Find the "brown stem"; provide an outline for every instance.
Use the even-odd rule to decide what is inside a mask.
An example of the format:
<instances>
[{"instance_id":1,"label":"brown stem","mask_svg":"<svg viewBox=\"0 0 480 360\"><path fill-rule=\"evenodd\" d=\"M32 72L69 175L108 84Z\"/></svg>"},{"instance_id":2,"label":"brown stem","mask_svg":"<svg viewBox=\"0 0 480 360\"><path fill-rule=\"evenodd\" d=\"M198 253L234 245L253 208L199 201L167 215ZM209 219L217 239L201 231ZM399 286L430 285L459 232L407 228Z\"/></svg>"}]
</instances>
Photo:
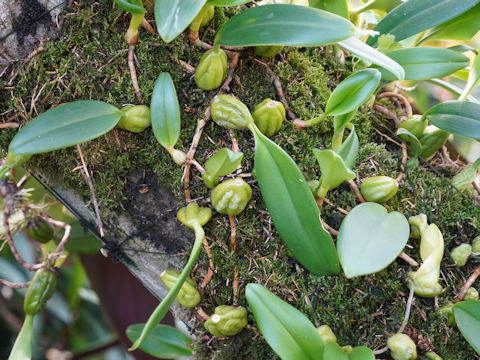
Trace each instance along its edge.
<instances>
[{"instance_id":1,"label":"brown stem","mask_svg":"<svg viewBox=\"0 0 480 360\"><path fill-rule=\"evenodd\" d=\"M197 307L196 308L196 312L198 316L201 320L207 321L210 317L206 314L200 306L199 306Z\"/></svg>"},{"instance_id":2,"label":"brown stem","mask_svg":"<svg viewBox=\"0 0 480 360\"><path fill-rule=\"evenodd\" d=\"M22 283L16 283L8 281L9 280L0 279L0 284L6 285L7 286L11 288L17 289L24 288L28 287L30 285L30 281Z\"/></svg>"},{"instance_id":3,"label":"brown stem","mask_svg":"<svg viewBox=\"0 0 480 360\"><path fill-rule=\"evenodd\" d=\"M412 258L404 252L403 252L397 257L399 257L405 261L410 265L416 267L420 266L419 265L418 262L417 262Z\"/></svg>"},{"instance_id":4,"label":"brown stem","mask_svg":"<svg viewBox=\"0 0 480 360\"><path fill-rule=\"evenodd\" d=\"M325 198L323 201L327 204L333 207L337 210L345 215L349 214L348 213L348 211L342 208L338 207L333 203L329 200Z\"/></svg>"},{"instance_id":5,"label":"brown stem","mask_svg":"<svg viewBox=\"0 0 480 360\"><path fill-rule=\"evenodd\" d=\"M375 104L373 107L373 109L389 117L394 121L396 129L397 128L401 123L395 114L389 110L379 105Z\"/></svg>"},{"instance_id":6,"label":"brown stem","mask_svg":"<svg viewBox=\"0 0 480 360\"><path fill-rule=\"evenodd\" d=\"M55 262L59 257L63 251L69 239L71 232L71 225L68 224L61 221L55 220L45 215L41 216L42 219L50 224L55 227L59 227L64 229L64 233L62 238L57 247L54 254L51 255L48 260L49 261L53 264L55 263ZM43 264L44 265L46 264L46 260Z\"/></svg>"},{"instance_id":7,"label":"brown stem","mask_svg":"<svg viewBox=\"0 0 480 360\"><path fill-rule=\"evenodd\" d=\"M232 253L232 256L236 251L236 220L235 216L229 215L229 219L231 228L230 245L230 249ZM233 304L235 307L238 303L239 285L238 267L235 265L233 270L234 274L233 279L233 286L232 284L233 292Z\"/></svg>"},{"instance_id":8,"label":"brown stem","mask_svg":"<svg viewBox=\"0 0 480 360\"><path fill-rule=\"evenodd\" d=\"M155 33L155 31L148 21L144 18L143 17L141 24L142 28L148 32L149 34L154 35Z\"/></svg>"},{"instance_id":9,"label":"brown stem","mask_svg":"<svg viewBox=\"0 0 480 360\"><path fill-rule=\"evenodd\" d=\"M244 47L235 47L225 46L221 46L221 49L224 50L227 55L232 56L237 52L242 52L246 50L246 48ZM213 46L208 43L201 41L197 41L196 44L200 44L198 45L204 50L209 50L213 49Z\"/></svg>"},{"instance_id":10,"label":"brown stem","mask_svg":"<svg viewBox=\"0 0 480 360\"><path fill-rule=\"evenodd\" d=\"M401 94L392 92L385 92L380 94L376 97L379 99L384 98L396 98L400 100L403 103L407 117L412 117L413 113L411 105L406 97Z\"/></svg>"},{"instance_id":11,"label":"brown stem","mask_svg":"<svg viewBox=\"0 0 480 360\"><path fill-rule=\"evenodd\" d=\"M128 45L128 65L129 67L132 84L134 88L137 99L139 103L143 105L144 103L139 86L138 81L137 74L134 62L134 53L135 45Z\"/></svg>"},{"instance_id":12,"label":"brown stem","mask_svg":"<svg viewBox=\"0 0 480 360\"><path fill-rule=\"evenodd\" d=\"M402 143L402 156L400 173L398 175L396 179L397 183L400 183L404 176L405 176L406 166L406 165L408 158L407 146L405 142L403 140Z\"/></svg>"},{"instance_id":13,"label":"brown stem","mask_svg":"<svg viewBox=\"0 0 480 360\"><path fill-rule=\"evenodd\" d=\"M229 68L227 76L223 84L220 88L218 92L219 95L225 93L229 90L229 86L232 80L233 80L233 76L235 71L235 69L238 63L239 53L235 53L233 56L231 61L229 65Z\"/></svg>"},{"instance_id":14,"label":"brown stem","mask_svg":"<svg viewBox=\"0 0 480 360\"><path fill-rule=\"evenodd\" d=\"M322 225L326 231L330 233L332 236L337 237L338 237L339 233L340 232L336 230L331 227L319 216L319 217L321 221Z\"/></svg>"},{"instance_id":15,"label":"brown stem","mask_svg":"<svg viewBox=\"0 0 480 360\"><path fill-rule=\"evenodd\" d=\"M348 180L347 183L349 184L350 188L355 194L359 202L360 201L362 203L366 202L361 193L357 185L354 180Z\"/></svg>"},{"instance_id":16,"label":"brown stem","mask_svg":"<svg viewBox=\"0 0 480 360\"><path fill-rule=\"evenodd\" d=\"M11 128L18 128L20 124L12 122L6 122L8 123L4 123L0 124L0 129Z\"/></svg>"},{"instance_id":17,"label":"brown stem","mask_svg":"<svg viewBox=\"0 0 480 360\"><path fill-rule=\"evenodd\" d=\"M206 286L208 285L212 278L214 274L214 269L213 256L211 252L210 247L208 243L207 237L204 237L203 242L203 246L208 258L208 267L207 274L200 285L200 287L203 293Z\"/></svg>"},{"instance_id":18,"label":"brown stem","mask_svg":"<svg viewBox=\"0 0 480 360\"><path fill-rule=\"evenodd\" d=\"M455 298L455 302L459 302L462 301L466 294L468 290L473 284L480 275L480 266L478 266L473 272L467 280L460 292Z\"/></svg>"}]
</instances>

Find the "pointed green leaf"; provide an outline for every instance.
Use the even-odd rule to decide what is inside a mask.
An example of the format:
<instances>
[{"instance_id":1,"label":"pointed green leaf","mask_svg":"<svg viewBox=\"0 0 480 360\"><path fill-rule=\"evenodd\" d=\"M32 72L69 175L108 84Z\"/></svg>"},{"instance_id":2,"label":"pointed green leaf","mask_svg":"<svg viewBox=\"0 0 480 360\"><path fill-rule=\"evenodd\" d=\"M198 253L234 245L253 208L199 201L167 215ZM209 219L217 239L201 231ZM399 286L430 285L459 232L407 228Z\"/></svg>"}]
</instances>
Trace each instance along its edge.
<instances>
[{"instance_id":1,"label":"pointed green leaf","mask_svg":"<svg viewBox=\"0 0 480 360\"><path fill-rule=\"evenodd\" d=\"M405 78L405 72L401 65L396 62L386 55L382 53L376 49L366 44L362 41L354 37L352 37L338 43L339 46L350 52L361 59L376 65L382 68L386 69L392 74L394 74L395 79L402 80Z\"/></svg>"},{"instance_id":2,"label":"pointed green leaf","mask_svg":"<svg viewBox=\"0 0 480 360\"><path fill-rule=\"evenodd\" d=\"M454 134L461 135L479 140L480 140L480 104L467 101L449 101L436 105L428 110L423 116L427 118L434 125L443 130Z\"/></svg>"},{"instance_id":3,"label":"pointed green leaf","mask_svg":"<svg viewBox=\"0 0 480 360\"><path fill-rule=\"evenodd\" d=\"M349 12L347 0L309 0L309 6L313 8L321 9L338 15L343 17L349 20Z\"/></svg>"},{"instance_id":4,"label":"pointed green leaf","mask_svg":"<svg viewBox=\"0 0 480 360\"><path fill-rule=\"evenodd\" d=\"M33 353L33 348L34 336L33 323L34 315L26 315L24 322L14 344L10 354L8 360L31 360Z\"/></svg>"},{"instance_id":5,"label":"pointed green leaf","mask_svg":"<svg viewBox=\"0 0 480 360\"><path fill-rule=\"evenodd\" d=\"M143 14L147 12L143 6L142 0L114 0L115 4L122 9L130 13L135 14Z\"/></svg>"},{"instance_id":6,"label":"pointed green leaf","mask_svg":"<svg viewBox=\"0 0 480 360\"><path fill-rule=\"evenodd\" d=\"M387 267L402 251L408 241L410 229L408 222L404 215L398 212L394 212L388 213L385 207L376 203L367 202L359 205L352 209L342 222L337 240L338 253L342 267L347 278L375 273Z\"/></svg>"},{"instance_id":7,"label":"pointed green leaf","mask_svg":"<svg viewBox=\"0 0 480 360\"><path fill-rule=\"evenodd\" d=\"M206 2L206 0L155 0L155 6L154 10L155 14L155 19L158 31L163 40L167 43L171 42L173 40L188 27L198 13L202 8Z\"/></svg>"},{"instance_id":8,"label":"pointed green leaf","mask_svg":"<svg viewBox=\"0 0 480 360\"><path fill-rule=\"evenodd\" d=\"M313 149L313 152L320 166L321 173L320 186L317 195L323 198L328 190L333 189L347 180L351 180L355 178L355 174L345 163L342 157L334 151L330 149L323 150Z\"/></svg>"},{"instance_id":9,"label":"pointed green leaf","mask_svg":"<svg viewBox=\"0 0 480 360\"><path fill-rule=\"evenodd\" d=\"M334 43L353 36L355 28L349 21L339 16L325 11L302 6L279 4L253 7L238 14L226 22L216 34L215 43L220 45L235 46L285 45L294 46L317 46Z\"/></svg>"},{"instance_id":10,"label":"pointed green leaf","mask_svg":"<svg viewBox=\"0 0 480 360\"><path fill-rule=\"evenodd\" d=\"M380 32L380 35L389 33L395 35L395 40L400 41L420 32L447 21L465 12L480 2L480 0L409 0L398 6L384 17L377 25L374 30ZM370 45L374 45L379 37L370 37L367 42Z\"/></svg>"},{"instance_id":11,"label":"pointed green leaf","mask_svg":"<svg viewBox=\"0 0 480 360\"><path fill-rule=\"evenodd\" d=\"M227 148L222 148L206 161L205 166L206 171L215 177L222 176L229 174L235 171L240 163L243 157L243 152L234 152Z\"/></svg>"},{"instance_id":12,"label":"pointed green leaf","mask_svg":"<svg viewBox=\"0 0 480 360\"><path fill-rule=\"evenodd\" d=\"M465 100L467 97L479 82L480 80L480 58L477 50L477 53L474 59L471 67L468 73L468 78L466 86L459 99L460 100ZM480 47L479 50L480 52Z\"/></svg>"},{"instance_id":13,"label":"pointed green leaf","mask_svg":"<svg viewBox=\"0 0 480 360\"><path fill-rule=\"evenodd\" d=\"M463 90L456 86L450 83L443 80L437 79L430 79L432 80L427 80L427 82L432 84L443 88L455 95L460 97L463 91ZM468 95L467 100L471 102L478 103L480 102L480 101L471 95Z\"/></svg>"},{"instance_id":14,"label":"pointed green leaf","mask_svg":"<svg viewBox=\"0 0 480 360\"><path fill-rule=\"evenodd\" d=\"M330 342L325 345L323 353L323 360L347 360L350 358L349 357L341 348L336 342Z\"/></svg>"},{"instance_id":15,"label":"pointed green leaf","mask_svg":"<svg viewBox=\"0 0 480 360\"><path fill-rule=\"evenodd\" d=\"M190 347L192 340L185 334L173 327L165 325L157 325L140 346L139 348L143 351L155 357L168 359L192 355L192 350ZM126 331L127 336L133 343L140 336L145 324L135 324L128 327Z\"/></svg>"},{"instance_id":16,"label":"pointed green leaf","mask_svg":"<svg viewBox=\"0 0 480 360\"><path fill-rule=\"evenodd\" d=\"M235 6L243 4L252 1L250 0L209 0L206 2L210 5L215 6L226 7L231 6Z\"/></svg>"},{"instance_id":17,"label":"pointed green leaf","mask_svg":"<svg viewBox=\"0 0 480 360\"><path fill-rule=\"evenodd\" d=\"M316 203L303 175L288 154L261 133L258 129L254 128L255 142L255 165L256 175L264 201L275 225L282 239L287 247L294 255L297 260L310 271L318 275L324 275L337 274L339 270L338 259L332 238L323 228L319 220L319 211Z\"/></svg>"},{"instance_id":18,"label":"pointed green leaf","mask_svg":"<svg viewBox=\"0 0 480 360\"><path fill-rule=\"evenodd\" d=\"M380 81L381 75L379 71L375 69L366 69L353 74L342 81L335 89L330 96L327 103L325 111L325 116L332 116L346 114L356 109L366 101L373 93Z\"/></svg>"},{"instance_id":19,"label":"pointed green leaf","mask_svg":"<svg viewBox=\"0 0 480 360\"><path fill-rule=\"evenodd\" d=\"M344 131L343 130L343 128L350 122L353 117L357 112L357 109L356 109L352 111L352 112L340 115L334 117L334 132Z\"/></svg>"},{"instance_id":20,"label":"pointed green leaf","mask_svg":"<svg viewBox=\"0 0 480 360\"><path fill-rule=\"evenodd\" d=\"M353 349L349 354L348 360L375 360L375 357L372 350L364 346L358 346Z\"/></svg>"},{"instance_id":21,"label":"pointed green leaf","mask_svg":"<svg viewBox=\"0 0 480 360\"><path fill-rule=\"evenodd\" d=\"M409 156L414 158L419 156L421 154L422 150L422 146L419 139L409 131L406 129L402 128L398 128L397 133L398 136L407 144L408 148L408 152Z\"/></svg>"},{"instance_id":22,"label":"pointed green leaf","mask_svg":"<svg viewBox=\"0 0 480 360\"><path fill-rule=\"evenodd\" d=\"M480 353L480 339L479 335L480 331L480 301L476 300L470 300L466 301L462 301L455 304L453 308L456 323L460 331L464 337L479 355Z\"/></svg>"},{"instance_id":23,"label":"pointed green leaf","mask_svg":"<svg viewBox=\"0 0 480 360\"><path fill-rule=\"evenodd\" d=\"M419 47L417 48L407 48L393 51L387 54L391 58L403 67L405 71L405 80L419 80L439 78L449 75L469 65L469 59L464 55L455 51L441 48L431 47ZM382 75L382 79L391 80L396 80L396 76L388 70L380 68Z\"/></svg>"},{"instance_id":24,"label":"pointed green leaf","mask_svg":"<svg viewBox=\"0 0 480 360\"><path fill-rule=\"evenodd\" d=\"M359 146L359 140L357 135L355 131L355 127L351 123L351 131L349 135L336 152L342 157L347 168L352 169L355 163L358 154Z\"/></svg>"},{"instance_id":25,"label":"pointed green leaf","mask_svg":"<svg viewBox=\"0 0 480 360\"><path fill-rule=\"evenodd\" d=\"M258 284L251 283L247 285L245 294L249 305L253 313L259 329L267 342L270 346L280 358L287 360L293 359L298 360L322 360L322 355L324 344L320 336L313 325L305 315L276 296L264 287Z\"/></svg>"},{"instance_id":26,"label":"pointed green leaf","mask_svg":"<svg viewBox=\"0 0 480 360\"><path fill-rule=\"evenodd\" d=\"M154 134L158 142L164 147L174 146L178 140L180 132L180 112L178 100L174 84L169 74L165 72L162 72L156 81L151 100L151 122Z\"/></svg>"},{"instance_id":27,"label":"pointed green leaf","mask_svg":"<svg viewBox=\"0 0 480 360\"><path fill-rule=\"evenodd\" d=\"M117 123L123 114L120 110L113 106L100 101L84 100L65 104L52 109L38 116L32 120L20 130L12 140L9 147L10 151L15 154L35 154L47 152L67 147L85 142L101 136L111 130Z\"/></svg>"}]
</instances>

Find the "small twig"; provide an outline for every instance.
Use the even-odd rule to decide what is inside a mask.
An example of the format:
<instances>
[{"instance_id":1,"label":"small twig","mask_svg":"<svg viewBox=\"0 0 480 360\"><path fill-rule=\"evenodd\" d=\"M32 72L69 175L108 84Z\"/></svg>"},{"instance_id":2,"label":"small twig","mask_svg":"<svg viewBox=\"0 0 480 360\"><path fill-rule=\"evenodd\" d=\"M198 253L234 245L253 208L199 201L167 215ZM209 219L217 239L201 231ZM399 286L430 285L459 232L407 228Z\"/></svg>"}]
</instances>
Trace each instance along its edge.
<instances>
[{"instance_id":1,"label":"small twig","mask_svg":"<svg viewBox=\"0 0 480 360\"><path fill-rule=\"evenodd\" d=\"M407 117L412 117L413 113L411 105L406 97L401 94L392 92L386 92L379 94L377 97L378 99L390 97L388 98L396 98L400 100L403 103Z\"/></svg>"},{"instance_id":2,"label":"small twig","mask_svg":"<svg viewBox=\"0 0 480 360\"><path fill-rule=\"evenodd\" d=\"M89 188L91 192L97 222L99 229L100 236L102 237L104 236L104 232L102 223L99 210L98 204L93 185L85 162L83 156L80 145L77 145L77 149L80 157L83 168L83 171L84 177Z\"/></svg>"},{"instance_id":3,"label":"small twig","mask_svg":"<svg viewBox=\"0 0 480 360\"><path fill-rule=\"evenodd\" d=\"M20 124L12 122L7 122L9 123L1 123L0 125L0 129L11 128L18 128Z\"/></svg>"},{"instance_id":4,"label":"small twig","mask_svg":"<svg viewBox=\"0 0 480 360\"><path fill-rule=\"evenodd\" d=\"M30 281L22 283L16 283L8 281L9 280L0 279L0 284L6 285L7 286L11 288L17 289L24 288L28 287L30 285Z\"/></svg>"},{"instance_id":5,"label":"small twig","mask_svg":"<svg viewBox=\"0 0 480 360\"><path fill-rule=\"evenodd\" d=\"M396 129L397 128L401 123L395 114L389 110L379 105L375 104L373 107L373 109L389 117L394 121Z\"/></svg>"},{"instance_id":6,"label":"small twig","mask_svg":"<svg viewBox=\"0 0 480 360\"><path fill-rule=\"evenodd\" d=\"M350 187L350 188L355 194L359 202L360 201L362 203L366 202L359 189L357 185L354 180L348 180L347 182Z\"/></svg>"},{"instance_id":7,"label":"small twig","mask_svg":"<svg viewBox=\"0 0 480 360\"><path fill-rule=\"evenodd\" d=\"M236 251L236 220L235 216L229 215L229 219L231 228L230 245L230 250L233 255ZM238 280L239 282L238 275L238 268L235 264L233 271L234 273L233 286L232 284L233 292L233 305L236 306L238 302L238 297L239 287Z\"/></svg>"},{"instance_id":8,"label":"small twig","mask_svg":"<svg viewBox=\"0 0 480 360\"><path fill-rule=\"evenodd\" d=\"M148 21L144 18L143 19L141 23L142 28L148 32L149 34L154 35L155 33L155 31Z\"/></svg>"},{"instance_id":9,"label":"small twig","mask_svg":"<svg viewBox=\"0 0 480 360\"><path fill-rule=\"evenodd\" d=\"M348 211L342 208L335 206L337 205L333 203L329 200L325 198L323 201L327 204L333 207L337 210L345 215L349 214L348 213Z\"/></svg>"},{"instance_id":10,"label":"small twig","mask_svg":"<svg viewBox=\"0 0 480 360\"><path fill-rule=\"evenodd\" d=\"M402 158L401 162L400 171L396 179L397 183L400 183L404 176L405 176L406 166L406 165L408 158L407 146L405 142L403 140L402 143Z\"/></svg>"},{"instance_id":11,"label":"small twig","mask_svg":"<svg viewBox=\"0 0 480 360\"><path fill-rule=\"evenodd\" d=\"M403 252L397 257L399 257L405 261L410 265L416 267L420 266L419 265L418 262L417 262L412 258L404 252Z\"/></svg>"},{"instance_id":12,"label":"small twig","mask_svg":"<svg viewBox=\"0 0 480 360\"><path fill-rule=\"evenodd\" d=\"M405 314L404 319L397 333L402 333L407 325L409 318L414 297L414 286L410 286L410 290L408 299L407 301Z\"/></svg>"},{"instance_id":13,"label":"small twig","mask_svg":"<svg viewBox=\"0 0 480 360\"><path fill-rule=\"evenodd\" d=\"M29 54L24 60L25 63L27 63L35 56L45 50L44 46L42 45L40 45L40 46Z\"/></svg>"},{"instance_id":14,"label":"small twig","mask_svg":"<svg viewBox=\"0 0 480 360\"><path fill-rule=\"evenodd\" d=\"M207 274L200 285L203 294L205 288L210 282L214 274L214 269L213 256L211 252L210 247L208 243L207 237L204 237L203 242L203 246L208 258L208 267Z\"/></svg>"},{"instance_id":15,"label":"small twig","mask_svg":"<svg viewBox=\"0 0 480 360\"><path fill-rule=\"evenodd\" d=\"M206 170L194 159L190 160L189 160L191 164L193 164L198 171L202 174L206 172Z\"/></svg>"},{"instance_id":16,"label":"small twig","mask_svg":"<svg viewBox=\"0 0 480 360\"><path fill-rule=\"evenodd\" d=\"M134 88L137 99L139 103L143 105L144 103L139 86L138 81L137 74L134 61L134 55L135 45L128 45L128 65L129 67L132 84Z\"/></svg>"},{"instance_id":17,"label":"small twig","mask_svg":"<svg viewBox=\"0 0 480 360\"><path fill-rule=\"evenodd\" d=\"M199 317L205 321L206 321L210 318L203 310L200 306L197 306L196 308L196 312Z\"/></svg>"},{"instance_id":18,"label":"small twig","mask_svg":"<svg viewBox=\"0 0 480 360\"><path fill-rule=\"evenodd\" d=\"M455 298L456 303L457 302L462 301L466 294L468 290L473 284L480 275L480 266L478 266L469 277L459 293Z\"/></svg>"},{"instance_id":19,"label":"small twig","mask_svg":"<svg viewBox=\"0 0 480 360\"><path fill-rule=\"evenodd\" d=\"M326 231L330 233L332 236L337 237L338 237L339 233L340 232L336 230L331 227L322 219L320 215L319 216L320 220L322 225Z\"/></svg>"}]
</instances>

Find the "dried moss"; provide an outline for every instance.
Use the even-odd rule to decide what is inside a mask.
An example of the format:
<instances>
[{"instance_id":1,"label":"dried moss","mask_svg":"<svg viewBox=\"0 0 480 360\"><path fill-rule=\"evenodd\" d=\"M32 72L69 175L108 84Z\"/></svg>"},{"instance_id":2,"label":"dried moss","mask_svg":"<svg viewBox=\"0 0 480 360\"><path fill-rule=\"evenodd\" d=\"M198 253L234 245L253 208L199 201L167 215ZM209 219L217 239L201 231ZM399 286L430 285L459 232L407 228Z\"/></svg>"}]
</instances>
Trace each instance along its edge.
<instances>
[{"instance_id":1,"label":"dried moss","mask_svg":"<svg viewBox=\"0 0 480 360\"><path fill-rule=\"evenodd\" d=\"M342 276L326 278L310 274L288 255L273 226L254 180L249 178L255 194L246 211L238 216L237 251L233 254L229 251L230 229L228 218L217 214L207 227L216 272L206 289L202 305L205 311L212 312L216 305L232 303L233 266L238 266L241 290L250 282L265 284L278 295L305 313L316 325L329 324L337 334L340 344L383 346L387 335L395 332L402 320L406 301L405 275L411 269L400 259L379 274L348 280ZM23 122L55 105L81 99L99 99L118 106L136 102L128 71L123 35L129 17L112 8L112 0L101 4L82 2L66 18L64 34L58 40L45 44L45 51L24 65L19 64L14 71L20 71L8 96L0 97L0 109L12 109ZM157 143L151 131L136 135L117 130L81 146L90 170L102 213L122 208L127 200L125 194L126 176L133 168L154 171L164 184L169 184L178 198L183 199L182 171ZM386 204L387 209L401 211L407 216L423 212L441 228L448 248L471 239L478 234L480 211L472 199L453 190L448 182L455 170L439 156L431 163L409 170L397 196ZM192 76L177 60L182 60L195 67L203 51L188 45L184 35L167 46L159 38L141 31L140 42L136 48L138 79L147 104L156 78L161 71L170 72L179 93L182 112L182 132L178 147L187 150L199 119L215 92L204 92L192 84ZM351 60L340 64L332 47L288 49L268 63L282 82L288 102L299 117L306 119L322 114L330 92L351 70ZM396 176L400 168L401 150L389 138L397 140L387 119L364 106L354 120L361 144L356 170L358 182L365 177L376 175ZM447 329L444 320L435 313L435 304L430 300L418 299L408 325L424 336L429 336L437 351L445 359L472 359L476 356L456 329ZM274 140L292 156L309 180L320 178L320 172L310 149L328 147L332 133L332 122L325 121L316 127L298 133L288 121ZM215 339L208 344L198 341L195 347L198 359L277 359L263 339L245 329L240 335L226 340ZM276 98L276 93L265 67L242 54L230 90L251 108L267 97ZM79 163L78 155L71 148L35 157L30 166L74 189L88 202L91 193L79 172L71 172ZM337 208L349 210L358 203L346 184L328 193L328 198L336 206L324 205L321 216L337 230L344 215ZM196 157L201 164L220 147L231 146L230 133L209 121L205 127ZM471 264L459 270L450 266L451 262L446 256L443 271L447 290L439 299L441 305L451 299L472 269ZM236 137L244 154L243 172L252 172L254 141L248 132L235 132ZM215 29L237 10L217 8L214 23L204 31L206 41L211 41ZM192 198L207 204L209 195L196 171L191 181ZM196 282L201 282L208 269L208 258L203 252L193 273ZM5 150L15 130L0 132L0 148ZM418 242L406 251L419 261ZM242 290L238 304L247 306ZM196 332L200 339L204 330L200 325ZM255 325L251 314L249 324Z\"/></svg>"}]
</instances>

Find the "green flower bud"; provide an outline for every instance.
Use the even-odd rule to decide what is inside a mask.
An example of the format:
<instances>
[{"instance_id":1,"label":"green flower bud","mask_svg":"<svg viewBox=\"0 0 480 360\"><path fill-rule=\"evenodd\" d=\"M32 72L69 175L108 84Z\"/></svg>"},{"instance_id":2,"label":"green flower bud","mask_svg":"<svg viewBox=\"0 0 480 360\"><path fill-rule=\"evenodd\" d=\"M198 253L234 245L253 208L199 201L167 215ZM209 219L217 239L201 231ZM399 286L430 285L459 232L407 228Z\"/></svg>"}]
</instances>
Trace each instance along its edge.
<instances>
[{"instance_id":1,"label":"green flower bud","mask_svg":"<svg viewBox=\"0 0 480 360\"><path fill-rule=\"evenodd\" d=\"M181 305L189 308L194 307L200 302L201 298L200 293L199 293L193 280L189 277L187 277L175 299ZM172 289L180 276L180 272L173 270L165 270L160 276L162 281L168 290Z\"/></svg>"},{"instance_id":2,"label":"green flower bud","mask_svg":"<svg viewBox=\"0 0 480 360\"><path fill-rule=\"evenodd\" d=\"M41 243L46 243L54 238L54 230L49 224L42 220L39 219L34 221L30 221L24 231L30 239L37 241Z\"/></svg>"},{"instance_id":3,"label":"green flower bud","mask_svg":"<svg viewBox=\"0 0 480 360\"><path fill-rule=\"evenodd\" d=\"M454 304L455 303L449 303L445 305L438 310L440 314L441 314L447 318L447 325L452 326L453 326L456 324L453 310Z\"/></svg>"},{"instance_id":4,"label":"green flower bud","mask_svg":"<svg viewBox=\"0 0 480 360\"><path fill-rule=\"evenodd\" d=\"M258 46L254 47L254 51L255 55L260 56L264 58L269 58L274 56L283 50L284 46L278 45L279 46L274 45L272 46Z\"/></svg>"},{"instance_id":5,"label":"green flower bud","mask_svg":"<svg viewBox=\"0 0 480 360\"><path fill-rule=\"evenodd\" d=\"M209 50L202 56L195 72L195 81L198 87L204 90L212 90L221 86L226 77L228 68L227 57L223 50L214 48L214 49Z\"/></svg>"},{"instance_id":6,"label":"green flower bud","mask_svg":"<svg viewBox=\"0 0 480 360\"><path fill-rule=\"evenodd\" d=\"M246 129L253 120L249 110L241 101L230 95L218 95L213 98L211 105L211 117L218 125L233 129Z\"/></svg>"},{"instance_id":7,"label":"green flower bud","mask_svg":"<svg viewBox=\"0 0 480 360\"><path fill-rule=\"evenodd\" d=\"M436 153L443 145L449 137L450 133L437 128L433 126L428 126L426 133L419 138L420 142L422 146L422 151L420 155L422 159L427 160L431 159Z\"/></svg>"},{"instance_id":8,"label":"green flower bud","mask_svg":"<svg viewBox=\"0 0 480 360\"><path fill-rule=\"evenodd\" d=\"M214 188L211 193L211 202L216 211L223 214L232 215L238 215L244 210L252 195L251 187L241 178L235 178L223 182Z\"/></svg>"},{"instance_id":9,"label":"green flower bud","mask_svg":"<svg viewBox=\"0 0 480 360\"><path fill-rule=\"evenodd\" d=\"M337 338L335 334L333 332L331 328L327 325L323 325L315 329L317 330L317 331L320 336L325 344L332 342L337 342Z\"/></svg>"},{"instance_id":10,"label":"green flower bud","mask_svg":"<svg viewBox=\"0 0 480 360\"><path fill-rule=\"evenodd\" d=\"M464 243L452 249L450 253L453 260L458 267L464 266L467 262L472 252L472 248L470 244L468 244Z\"/></svg>"},{"instance_id":11,"label":"green flower bud","mask_svg":"<svg viewBox=\"0 0 480 360\"><path fill-rule=\"evenodd\" d=\"M478 236L474 238L472 242L472 252L475 253L480 253L480 236Z\"/></svg>"},{"instance_id":12,"label":"green flower bud","mask_svg":"<svg viewBox=\"0 0 480 360\"><path fill-rule=\"evenodd\" d=\"M429 351L424 354L427 359L432 360L443 360L442 357L441 357L434 352L433 351Z\"/></svg>"},{"instance_id":13,"label":"green flower bud","mask_svg":"<svg viewBox=\"0 0 480 360\"><path fill-rule=\"evenodd\" d=\"M420 214L418 215L409 217L408 221L410 225L411 229L410 237L414 239L420 239L422 231L424 231L428 224L427 216L424 214Z\"/></svg>"},{"instance_id":14,"label":"green flower bud","mask_svg":"<svg viewBox=\"0 0 480 360\"><path fill-rule=\"evenodd\" d=\"M216 306L214 314L204 323L205 328L213 335L219 337L224 337L236 335L247 325L247 313L246 308L223 305L221 305L217 307Z\"/></svg>"},{"instance_id":15,"label":"green flower bud","mask_svg":"<svg viewBox=\"0 0 480 360\"><path fill-rule=\"evenodd\" d=\"M384 176L377 176L368 178L362 182L360 189L361 192L366 201L373 202L384 202L388 200L394 196L397 192L399 187L398 182L394 179L390 177Z\"/></svg>"},{"instance_id":16,"label":"green flower bud","mask_svg":"<svg viewBox=\"0 0 480 360\"><path fill-rule=\"evenodd\" d=\"M256 125L262 133L268 137L275 135L280 129L282 124L286 117L285 109L282 103L271 99L267 98L259 104L255 106L252 116Z\"/></svg>"},{"instance_id":17,"label":"green flower bud","mask_svg":"<svg viewBox=\"0 0 480 360\"><path fill-rule=\"evenodd\" d=\"M479 294L477 290L475 288L471 287L467 290L467 291L465 295L463 300L478 300L479 298Z\"/></svg>"},{"instance_id":18,"label":"green flower bud","mask_svg":"<svg viewBox=\"0 0 480 360\"><path fill-rule=\"evenodd\" d=\"M395 334L388 339L387 344L388 348L390 349L391 355L394 360L407 360L416 359L417 357L416 345L410 337L404 334Z\"/></svg>"},{"instance_id":19,"label":"green flower bud","mask_svg":"<svg viewBox=\"0 0 480 360\"><path fill-rule=\"evenodd\" d=\"M128 105L120 109L124 114L119 121L118 125L121 129L132 132L137 133L143 132L145 130L150 126L151 122L150 114L150 110L147 106L143 105L139 105L131 106L133 105Z\"/></svg>"},{"instance_id":20,"label":"green flower bud","mask_svg":"<svg viewBox=\"0 0 480 360\"><path fill-rule=\"evenodd\" d=\"M27 315L34 315L40 312L43 308L47 301L51 298L54 293L56 288L57 278L56 274L54 272L47 269L39 269L35 274L27 290L24 301L24 310Z\"/></svg>"},{"instance_id":21,"label":"green flower bud","mask_svg":"<svg viewBox=\"0 0 480 360\"><path fill-rule=\"evenodd\" d=\"M204 226L210 219L212 215L212 209L208 208L199 207L197 203L191 201L187 206L182 208L177 212L177 216L178 220L191 229L195 231L193 224L197 222L200 226Z\"/></svg>"},{"instance_id":22,"label":"green flower bud","mask_svg":"<svg viewBox=\"0 0 480 360\"><path fill-rule=\"evenodd\" d=\"M399 125L399 128L403 128L407 130L411 133L418 138L419 138L424 134L424 130L425 130L428 123L427 119L423 119L421 115L413 115Z\"/></svg>"}]
</instances>

